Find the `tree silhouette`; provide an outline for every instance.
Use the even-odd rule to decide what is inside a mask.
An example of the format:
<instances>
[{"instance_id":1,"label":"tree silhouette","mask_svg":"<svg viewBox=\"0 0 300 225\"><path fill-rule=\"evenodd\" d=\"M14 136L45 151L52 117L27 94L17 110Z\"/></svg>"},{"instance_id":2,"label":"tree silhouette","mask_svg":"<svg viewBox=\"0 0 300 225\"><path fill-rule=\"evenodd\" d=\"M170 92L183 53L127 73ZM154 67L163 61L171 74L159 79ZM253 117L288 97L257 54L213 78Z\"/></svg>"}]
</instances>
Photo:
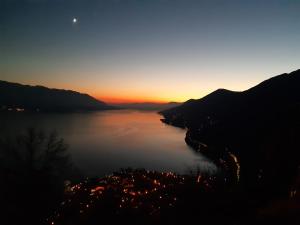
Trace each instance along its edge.
<instances>
[{"instance_id":1,"label":"tree silhouette","mask_svg":"<svg viewBox=\"0 0 300 225\"><path fill-rule=\"evenodd\" d=\"M68 148L63 139L59 138L55 132L48 134L33 128L30 128L24 133L11 137L12 136L0 137L0 172L1 184L0 186L1 204L4 211L4 217L7 224L20 224L18 223L42 224L42 220L51 213L60 201L63 195L64 189L64 181L74 176L75 172L68 153Z\"/></svg>"}]
</instances>

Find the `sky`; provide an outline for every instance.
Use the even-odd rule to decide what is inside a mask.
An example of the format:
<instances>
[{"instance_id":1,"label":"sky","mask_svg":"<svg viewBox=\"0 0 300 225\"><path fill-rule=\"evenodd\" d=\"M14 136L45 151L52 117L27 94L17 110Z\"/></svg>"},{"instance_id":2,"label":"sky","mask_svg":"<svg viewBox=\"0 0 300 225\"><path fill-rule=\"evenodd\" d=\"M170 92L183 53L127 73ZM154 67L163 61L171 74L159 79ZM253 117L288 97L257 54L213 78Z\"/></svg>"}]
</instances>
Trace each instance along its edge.
<instances>
[{"instance_id":1,"label":"sky","mask_svg":"<svg viewBox=\"0 0 300 225\"><path fill-rule=\"evenodd\" d=\"M0 0L0 80L74 90L86 93L107 102L154 102L185 101L191 98L199 99L219 87L237 91L245 90L270 77L295 70L300 68L300 0L245 0L241 1L227 0L102 0Z\"/></svg>"}]
</instances>

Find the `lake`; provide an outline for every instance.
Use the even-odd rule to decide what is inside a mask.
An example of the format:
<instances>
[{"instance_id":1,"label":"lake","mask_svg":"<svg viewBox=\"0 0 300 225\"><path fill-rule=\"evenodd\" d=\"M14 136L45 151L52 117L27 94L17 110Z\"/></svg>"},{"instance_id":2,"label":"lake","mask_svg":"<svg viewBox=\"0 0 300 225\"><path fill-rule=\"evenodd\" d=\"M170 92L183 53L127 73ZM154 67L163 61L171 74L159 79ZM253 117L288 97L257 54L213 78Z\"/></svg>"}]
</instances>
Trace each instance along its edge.
<instances>
[{"instance_id":1,"label":"lake","mask_svg":"<svg viewBox=\"0 0 300 225\"><path fill-rule=\"evenodd\" d=\"M48 131L56 131L60 137L64 138L65 142L69 145L69 151L76 166L87 176L102 176L113 172L121 168L145 168L150 170L167 171L173 171L179 173L186 173L192 170L199 170L203 172L213 173L216 169L215 165L202 155L195 152L187 146L184 140L185 136L185 130L167 125L160 121L162 116L153 111L119 110L104 111L87 113L77 113L55 114L40 113L32 114L24 113L0 114L0 130L7 132L11 132L20 131L29 127L34 127Z\"/></svg>"}]
</instances>

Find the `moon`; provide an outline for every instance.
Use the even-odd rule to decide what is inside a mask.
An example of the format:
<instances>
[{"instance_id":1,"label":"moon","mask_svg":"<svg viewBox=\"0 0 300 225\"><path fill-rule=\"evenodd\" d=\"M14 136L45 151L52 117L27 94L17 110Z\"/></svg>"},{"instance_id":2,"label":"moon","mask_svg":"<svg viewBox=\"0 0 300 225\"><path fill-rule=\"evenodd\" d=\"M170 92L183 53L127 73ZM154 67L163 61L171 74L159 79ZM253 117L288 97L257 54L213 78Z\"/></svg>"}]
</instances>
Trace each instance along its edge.
<instances>
[{"instance_id":1,"label":"moon","mask_svg":"<svg viewBox=\"0 0 300 225\"><path fill-rule=\"evenodd\" d=\"M78 20L78 19L74 17L72 20L73 24L76 24Z\"/></svg>"}]
</instances>

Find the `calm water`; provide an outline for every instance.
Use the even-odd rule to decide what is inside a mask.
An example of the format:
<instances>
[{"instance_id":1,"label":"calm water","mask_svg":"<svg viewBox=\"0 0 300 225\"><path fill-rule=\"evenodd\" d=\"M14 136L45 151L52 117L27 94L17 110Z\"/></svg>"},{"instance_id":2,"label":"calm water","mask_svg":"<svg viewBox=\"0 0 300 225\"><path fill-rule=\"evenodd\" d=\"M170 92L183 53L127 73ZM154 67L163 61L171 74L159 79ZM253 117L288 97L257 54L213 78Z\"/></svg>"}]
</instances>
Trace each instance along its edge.
<instances>
[{"instance_id":1,"label":"calm water","mask_svg":"<svg viewBox=\"0 0 300 225\"><path fill-rule=\"evenodd\" d=\"M121 168L143 168L164 171L175 171L181 173L187 172L192 169L199 169L204 172L212 172L216 169L212 163L200 154L195 152L186 145L184 140L185 134L184 130L163 124L160 120L161 116L155 112L151 112L127 110L109 111L89 113L55 114L0 114L0 130L19 130L29 127L34 127L41 128L48 131L57 131L59 135L65 139L69 146L73 161L82 172L90 176L100 176L108 174Z\"/></svg>"}]
</instances>

